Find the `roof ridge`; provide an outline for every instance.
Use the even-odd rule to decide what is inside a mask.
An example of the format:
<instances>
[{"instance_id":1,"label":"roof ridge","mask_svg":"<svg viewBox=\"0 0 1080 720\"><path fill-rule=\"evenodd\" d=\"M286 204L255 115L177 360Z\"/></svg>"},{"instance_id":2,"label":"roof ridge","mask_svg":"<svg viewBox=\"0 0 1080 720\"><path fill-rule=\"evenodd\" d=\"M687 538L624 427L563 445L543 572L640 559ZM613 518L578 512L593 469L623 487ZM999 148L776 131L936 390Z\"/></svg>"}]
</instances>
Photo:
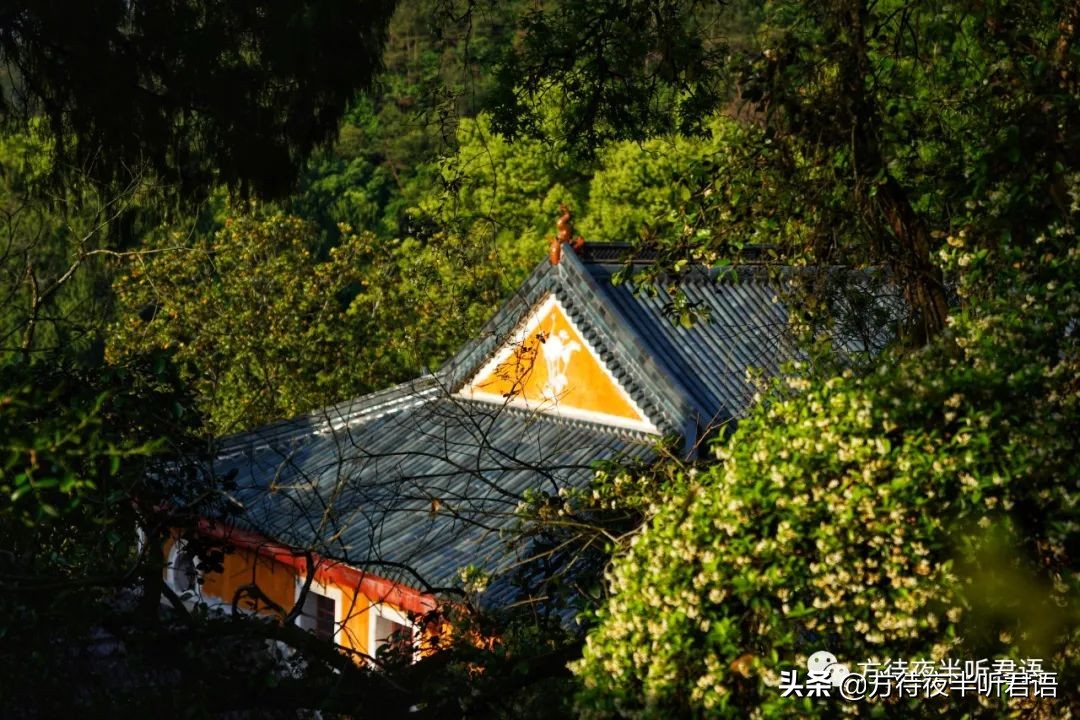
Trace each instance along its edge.
<instances>
[{"instance_id":1,"label":"roof ridge","mask_svg":"<svg viewBox=\"0 0 1080 720\"><path fill-rule=\"evenodd\" d=\"M641 247L638 243L626 242L595 242L589 241L574 252L583 264L620 264L639 265L656 264L660 258L660 250L654 247ZM770 244L751 244L740 248L738 256L734 264L738 266L761 265L768 263L765 254L777 247ZM696 266L707 267L703 262Z\"/></svg>"},{"instance_id":2,"label":"roof ridge","mask_svg":"<svg viewBox=\"0 0 1080 720\"><path fill-rule=\"evenodd\" d=\"M575 256L568 261L559 265L568 273L574 273L578 282L567 283L563 286L580 292L583 285L596 302L583 304L582 312L578 313L586 324L601 333L604 325L610 325L613 332L611 337L617 345L621 345L628 356L625 360L616 352L612 352L612 363L635 375L644 374L651 381L667 385L687 407L679 410L678 403L671 395L654 391L658 398L648 397L649 404L656 407L674 423L674 429L686 436L686 443L694 443L693 432L688 432L692 419L685 410L700 411L689 389L661 368L648 351L648 344L621 310L610 300L581 260ZM665 396L670 400L672 406L666 413L662 403ZM605 312L610 316L611 320L603 317ZM601 323L594 321L598 315Z\"/></svg>"},{"instance_id":3,"label":"roof ridge","mask_svg":"<svg viewBox=\"0 0 1080 720\"><path fill-rule=\"evenodd\" d=\"M295 417L275 422L221 438L215 455L220 458L251 450L256 450L273 444L290 441L353 424L360 420L371 420L413 403L409 401L425 402L433 396L433 392L442 387L437 375L425 375L418 378L305 413Z\"/></svg>"},{"instance_id":4,"label":"roof ridge","mask_svg":"<svg viewBox=\"0 0 1080 720\"><path fill-rule=\"evenodd\" d=\"M479 339L465 347L443 365L437 373L451 393L456 392L471 378L514 331L543 297L550 294L559 299L592 344L603 343L597 349L602 361L614 375L624 374L629 381L620 381L628 394L654 417L649 419L663 432L673 431L687 436L690 443L696 427L694 418L702 412L688 388L666 373L660 365L650 358L648 344L616 305L612 303L577 253L572 251L561 254L561 262L553 264L547 259L540 262L526 280L485 325ZM618 248L629 244L610 244Z\"/></svg>"},{"instance_id":5,"label":"roof ridge","mask_svg":"<svg viewBox=\"0 0 1080 720\"><path fill-rule=\"evenodd\" d=\"M475 338L465 342L455 354L442 364L435 374L444 381L450 392L455 392L476 372L480 369L488 358L513 331L527 315L539 299L536 292L539 287L542 293L551 291L550 278L557 266L545 259L538 263L526 279L497 309L490 319L485 323Z\"/></svg>"}]
</instances>

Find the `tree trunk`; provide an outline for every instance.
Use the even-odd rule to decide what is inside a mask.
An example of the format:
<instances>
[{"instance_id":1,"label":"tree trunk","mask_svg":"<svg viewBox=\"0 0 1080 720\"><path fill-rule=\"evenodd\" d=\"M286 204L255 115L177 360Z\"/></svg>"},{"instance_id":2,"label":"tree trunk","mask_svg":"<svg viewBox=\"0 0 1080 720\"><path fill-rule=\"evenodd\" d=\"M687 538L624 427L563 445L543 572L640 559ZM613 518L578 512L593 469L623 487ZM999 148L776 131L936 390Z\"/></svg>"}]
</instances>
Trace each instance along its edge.
<instances>
[{"instance_id":1,"label":"tree trunk","mask_svg":"<svg viewBox=\"0 0 1080 720\"><path fill-rule=\"evenodd\" d=\"M881 119L865 83L872 73L865 33L867 10L865 0L840 0L837 15L841 33L847 38L847 58L842 58L841 68L850 116L853 159L856 171L855 198L875 236L877 246L875 251L887 265L894 280L900 285L913 317L911 341L921 346L945 330L948 305L941 269L933 263L929 232L925 224L913 208L903 187L888 171L878 137Z\"/></svg>"}]
</instances>

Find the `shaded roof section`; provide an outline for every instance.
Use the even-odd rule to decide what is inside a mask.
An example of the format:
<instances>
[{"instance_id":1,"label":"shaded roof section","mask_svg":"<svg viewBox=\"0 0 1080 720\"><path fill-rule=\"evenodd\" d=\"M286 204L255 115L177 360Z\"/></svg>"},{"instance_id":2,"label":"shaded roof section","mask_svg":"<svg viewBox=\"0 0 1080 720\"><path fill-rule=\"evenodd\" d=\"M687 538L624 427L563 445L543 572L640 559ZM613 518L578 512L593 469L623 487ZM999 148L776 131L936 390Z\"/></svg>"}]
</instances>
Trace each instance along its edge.
<instances>
[{"instance_id":1,"label":"shaded roof section","mask_svg":"<svg viewBox=\"0 0 1080 720\"><path fill-rule=\"evenodd\" d=\"M678 278L682 291L704 316L688 329L672 321L666 311L672 298L663 286L640 292L611 282L626 256L621 247L591 245L580 256L567 249L558 265L543 261L475 338L433 375L287 421L269 425L226 440L216 460L215 472L236 477L235 497L245 510L240 523L282 543L305 548L420 589L457 584L458 570L471 564L497 574L518 562L505 540L517 524L516 509L531 490L557 494L561 488L587 486L598 460L651 460L661 436L678 437L689 456L711 426L740 416L755 393L746 373L752 366L772 374L794 353L785 336L787 317L764 273L747 267L721 280L716 273L697 269ZM533 309L553 294L579 334L660 435L462 397L459 391L512 337Z\"/></svg>"},{"instance_id":2,"label":"shaded roof section","mask_svg":"<svg viewBox=\"0 0 1080 720\"><path fill-rule=\"evenodd\" d=\"M757 388L748 380L748 370L757 369L768 375L777 375L782 364L795 358L795 348L788 335L788 317L764 271L751 267L742 269L737 277L723 276L717 271L693 271L680 278L678 287L695 314L696 320L686 328L671 315L672 291L656 286L637 290L626 283L615 285L611 280L621 266L609 264L589 264L586 269L597 284L597 290L621 314L632 333L671 378L686 392L687 399L694 406L698 427L705 428L737 418L749 407Z\"/></svg>"},{"instance_id":3,"label":"shaded roof section","mask_svg":"<svg viewBox=\"0 0 1080 720\"><path fill-rule=\"evenodd\" d=\"M232 474L236 485L234 497L245 508L240 524L288 545L306 548L415 587L456 585L459 568L473 564L497 574L517 561L505 546L506 532L517 524L515 512L529 490L557 494L561 488L586 485L598 460L651 458L655 436L442 396L424 398L395 412L378 414L360 422L328 424L312 432L277 437L265 443L239 447L219 457L213 469L219 474Z\"/></svg>"}]
</instances>

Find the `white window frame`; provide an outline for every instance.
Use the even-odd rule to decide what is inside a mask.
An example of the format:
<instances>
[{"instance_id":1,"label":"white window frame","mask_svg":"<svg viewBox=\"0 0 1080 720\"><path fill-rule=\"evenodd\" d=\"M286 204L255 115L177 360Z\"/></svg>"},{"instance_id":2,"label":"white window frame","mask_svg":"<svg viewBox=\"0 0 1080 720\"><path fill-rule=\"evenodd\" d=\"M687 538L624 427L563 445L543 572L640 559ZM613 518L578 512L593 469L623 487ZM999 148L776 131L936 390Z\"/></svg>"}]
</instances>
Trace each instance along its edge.
<instances>
[{"instance_id":1,"label":"white window frame","mask_svg":"<svg viewBox=\"0 0 1080 720\"><path fill-rule=\"evenodd\" d=\"M335 586L325 584L313 579L307 594L315 593L334 600L335 604L334 630L332 636L333 642L340 645L342 634L344 630L344 609L343 594L341 590ZM301 596L305 583L306 577L298 575L296 579L295 588L294 602L300 602ZM303 618L303 608L297 616L295 623L299 627L303 627L300 622Z\"/></svg>"},{"instance_id":2,"label":"white window frame","mask_svg":"<svg viewBox=\"0 0 1080 720\"><path fill-rule=\"evenodd\" d=\"M180 579L178 563L182 552L187 549L188 544L185 540L178 538L172 544L166 562L166 582L173 591L184 601L193 603L202 602L203 598L202 591L202 582L203 574L198 568L197 559L195 563L195 582L193 587L188 589L182 589Z\"/></svg>"},{"instance_id":3,"label":"white window frame","mask_svg":"<svg viewBox=\"0 0 1080 720\"><path fill-rule=\"evenodd\" d=\"M411 629L413 652L412 663L418 662L420 658L420 650L419 645L420 635L418 626L399 610L389 605L382 603L374 603L369 607L368 622L368 637L367 654L373 658L377 656L376 620L380 617Z\"/></svg>"}]
</instances>

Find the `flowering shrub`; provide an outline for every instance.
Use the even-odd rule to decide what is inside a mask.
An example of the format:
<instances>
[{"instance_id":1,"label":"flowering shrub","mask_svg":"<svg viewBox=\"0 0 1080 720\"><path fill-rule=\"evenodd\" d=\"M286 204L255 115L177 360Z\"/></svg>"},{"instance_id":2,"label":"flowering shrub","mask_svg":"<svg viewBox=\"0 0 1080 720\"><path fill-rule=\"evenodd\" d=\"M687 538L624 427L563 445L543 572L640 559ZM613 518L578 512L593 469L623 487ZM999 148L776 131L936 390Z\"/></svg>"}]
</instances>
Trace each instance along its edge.
<instances>
[{"instance_id":1,"label":"flowering shrub","mask_svg":"<svg viewBox=\"0 0 1080 720\"><path fill-rule=\"evenodd\" d=\"M686 496L660 509L609 572L611 595L574 669L581 683L577 707L586 718L770 717L855 715L905 717L962 713L995 718L1010 710L1028 717L1065 717L1077 681L1078 587L1076 491L1080 474L1080 327L1080 253L1065 236L1037 241L1035 252L1003 246L992 252L970 249L963 237L950 237L942 259L949 268L962 268L962 309L952 316L949 336L912 355L884 358L873 375L813 379L796 375L780 385L717 449L720 463L688 480ZM805 669L808 655L827 649L852 666L868 660L1043 658L1045 668L1060 673L1058 699L949 697L843 702L837 699L780 697L779 672ZM992 284L978 276L979 266L1011 269Z\"/></svg>"}]
</instances>

